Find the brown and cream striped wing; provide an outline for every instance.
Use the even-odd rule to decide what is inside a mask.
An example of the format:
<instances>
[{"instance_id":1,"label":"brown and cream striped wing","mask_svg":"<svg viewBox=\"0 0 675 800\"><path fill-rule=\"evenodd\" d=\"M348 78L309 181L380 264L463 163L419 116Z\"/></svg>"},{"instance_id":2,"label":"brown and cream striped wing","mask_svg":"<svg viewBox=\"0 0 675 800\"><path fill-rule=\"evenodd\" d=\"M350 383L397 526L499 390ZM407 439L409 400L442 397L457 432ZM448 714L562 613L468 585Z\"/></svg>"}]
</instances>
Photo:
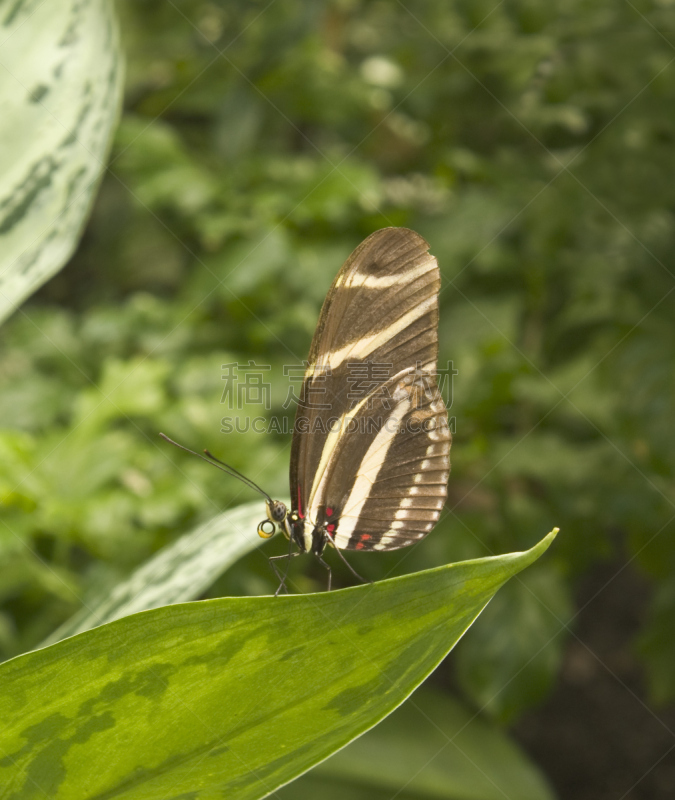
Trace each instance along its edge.
<instances>
[{"instance_id":1,"label":"brown and cream striped wing","mask_svg":"<svg viewBox=\"0 0 675 800\"><path fill-rule=\"evenodd\" d=\"M380 459L376 492L360 504L358 515L370 514L381 535L390 530L380 549L399 547L427 532L438 518L436 506L445 496L445 487L421 492L426 473L447 473L449 441L433 442L430 433L393 435L382 451L383 434L378 433L377 419L388 419L383 408L379 417L374 413L377 392L390 383L398 393L398 401L389 404L401 413L409 401L408 414L420 416L440 402L433 375L437 359L438 294L441 279L435 258L428 253L428 245L422 237L408 229L390 228L373 233L357 248L340 270L324 302L311 349L296 420L291 459L291 493L294 509L314 524L320 524L320 508L327 507L322 493L328 487L346 503L349 494L353 494L349 507L343 504L343 511L354 517L355 480L363 472L358 491L372 478L372 467L386 450L386 463ZM345 515L341 523L344 536L332 521L336 545L345 549L375 547L374 539L356 540ZM404 506L415 495L421 498L414 507L419 513L413 538L403 535L413 527L402 525ZM354 436L345 431L345 420L354 418L356 408L360 422L375 421L370 430L359 429ZM399 514L392 529L385 528L384 481L390 485L387 509ZM379 369L381 385L359 379L366 367ZM429 448L438 444L436 455L445 466L426 457ZM444 407L435 415L445 420L443 431L447 431L447 415ZM416 399L408 401L403 398L411 390Z\"/></svg>"},{"instance_id":2,"label":"brown and cream striped wing","mask_svg":"<svg viewBox=\"0 0 675 800\"><path fill-rule=\"evenodd\" d=\"M394 378L377 397L366 403L345 419L342 430L337 431L334 446L319 473L316 489L307 511L312 523L325 528L339 549L372 550L389 550L407 546L429 533L439 519L446 498L451 437L447 420L447 412L433 375L412 370Z\"/></svg>"}]
</instances>

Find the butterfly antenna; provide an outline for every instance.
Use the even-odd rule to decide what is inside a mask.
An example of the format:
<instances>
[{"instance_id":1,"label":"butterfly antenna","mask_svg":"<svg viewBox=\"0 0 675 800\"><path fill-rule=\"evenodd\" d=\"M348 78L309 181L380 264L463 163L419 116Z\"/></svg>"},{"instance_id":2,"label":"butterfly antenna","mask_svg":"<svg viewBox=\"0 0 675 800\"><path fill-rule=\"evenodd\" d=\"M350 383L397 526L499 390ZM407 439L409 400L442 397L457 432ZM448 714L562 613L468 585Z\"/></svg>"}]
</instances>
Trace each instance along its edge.
<instances>
[{"instance_id":1,"label":"butterfly antenna","mask_svg":"<svg viewBox=\"0 0 675 800\"><path fill-rule=\"evenodd\" d=\"M214 457L208 450L204 451L206 456L190 449L176 442L160 431L159 436L171 444L189 453L198 457L229 475L241 481L250 488L254 489L272 503L272 498L263 490L249 478L242 474L236 469Z\"/></svg>"},{"instance_id":2,"label":"butterfly antenna","mask_svg":"<svg viewBox=\"0 0 675 800\"><path fill-rule=\"evenodd\" d=\"M227 464L216 457L207 449L203 450L208 459L217 464L227 468L233 476L237 477L265 496L269 497L253 480L247 477L230 465Z\"/></svg>"}]
</instances>

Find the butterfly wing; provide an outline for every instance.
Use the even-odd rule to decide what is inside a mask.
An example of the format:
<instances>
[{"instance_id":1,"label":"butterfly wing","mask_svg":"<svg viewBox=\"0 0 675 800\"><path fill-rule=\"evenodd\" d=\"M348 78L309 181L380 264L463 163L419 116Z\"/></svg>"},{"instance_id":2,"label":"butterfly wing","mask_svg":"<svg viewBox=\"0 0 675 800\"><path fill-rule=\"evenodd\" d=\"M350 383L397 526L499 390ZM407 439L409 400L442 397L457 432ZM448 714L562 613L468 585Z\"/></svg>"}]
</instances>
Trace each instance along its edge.
<instances>
[{"instance_id":1,"label":"butterfly wing","mask_svg":"<svg viewBox=\"0 0 675 800\"><path fill-rule=\"evenodd\" d=\"M390 550L409 545L426 535L438 521L446 498L451 437L447 422L447 412L432 374L414 370L407 370L383 386L376 397L368 399L346 417L343 428L335 433L335 441L325 465L320 465L315 488L307 512L308 519L325 529L339 549L373 550Z\"/></svg>"},{"instance_id":2,"label":"butterfly wing","mask_svg":"<svg viewBox=\"0 0 675 800\"><path fill-rule=\"evenodd\" d=\"M291 492L293 507L310 526L324 524L338 547L345 549L394 549L426 534L437 520L446 494L450 439L445 408L436 386L439 269L423 238L408 229L392 228L375 232L358 247L342 267L325 299L311 349L295 424L291 460ZM414 431L415 424L424 422L431 427ZM399 433L392 430L397 422L403 427Z\"/></svg>"}]
</instances>

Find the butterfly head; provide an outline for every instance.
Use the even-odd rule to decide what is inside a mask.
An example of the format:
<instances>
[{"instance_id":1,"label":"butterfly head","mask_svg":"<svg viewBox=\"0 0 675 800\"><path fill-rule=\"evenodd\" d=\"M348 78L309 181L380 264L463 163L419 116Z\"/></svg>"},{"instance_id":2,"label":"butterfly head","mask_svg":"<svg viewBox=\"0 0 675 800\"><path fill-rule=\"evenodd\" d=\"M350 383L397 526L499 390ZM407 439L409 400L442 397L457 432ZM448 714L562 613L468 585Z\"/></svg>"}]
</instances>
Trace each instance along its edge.
<instances>
[{"instance_id":1,"label":"butterfly head","mask_svg":"<svg viewBox=\"0 0 675 800\"><path fill-rule=\"evenodd\" d=\"M288 507L282 502L269 499L266 502L266 507L267 519L263 520L258 526L257 530L258 534L261 538L270 538L276 533L277 527L285 528L284 524L288 515Z\"/></svg>"}]
</instances>

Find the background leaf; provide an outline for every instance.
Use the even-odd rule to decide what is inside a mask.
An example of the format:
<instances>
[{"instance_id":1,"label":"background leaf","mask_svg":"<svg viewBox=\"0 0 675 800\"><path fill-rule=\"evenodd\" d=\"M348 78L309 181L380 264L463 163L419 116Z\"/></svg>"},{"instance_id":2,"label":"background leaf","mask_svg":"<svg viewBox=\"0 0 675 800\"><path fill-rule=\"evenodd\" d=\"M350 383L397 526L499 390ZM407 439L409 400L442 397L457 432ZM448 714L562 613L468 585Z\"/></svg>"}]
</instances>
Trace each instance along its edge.
<instances>
[{"instance_id":1,"label":"background leaf","mask_svg":"<svg viewBox=\"0 0 675 800\"><path fill-rule=\"evenodd\" d=\"M503 800L508 797L523 800L551 800L555 797L542 774L527 757L503 732L440 691L421 688L399 708L377 726L288 786L276 791L278 797L298 800L320 796L339 797L369 797L369 791L376 797L391 798L393 792L397 798L435 798L451 800Z\"/></svg>"},{"instance_id":2,"label":"background leaf","mask_svg":"<svg viewBox=\"0 0 675 800\"><path fill-rule=\"evenodd\" d=\"M1 796L77 798L85 792L91 796L157 798L188 792L205 799L217 791L242 800L261 797L314 765L380 720L403 701L448 652L502 583L542 555L556 534L552 532L530 551L448 566L391 580L318 595L223 599L165 607L127 617L18 658L0 666L0 714L6 723L0 739L5 756L0 767Z\"/></svg>"},{"instance_id":3,"label":"background leaf","mask_svg":"<svg viewBox=\"0 0 675 800\"><path fill-rule=\"evenodd\" d=\"M74 615L43 642L44 646L89 629L144 610L195 599L208 589L217 577L242 556L262 543L256 532L257 524L264 515L264 505L258 501L224 513L179 538L144 564L125 580Z\"/></svg>"},{"instance_id":4,"label":"background leaf","mask_svg":"<svg viewBox=\"0 0 675 800\"><path fill-rule=\"evenodd\" d=\"M457 655L458 675L463 685L468 688L479 707L502 721L509 721L524 706L537 704L546 696L559 661L566 627L573 613L562 582L556 572L544 564L513 581L491 602L484 615L490 621L483 630L476 628L468 632L461 651Z\"/></svg>"},{"instance_id":5,"label":"background leaf","mask_svg":"<svg viewBox=\"0 0 675 800\"><path fill-rule=\"evenodd\" d=\"M1 61L4 75L0 85L0 142L0 322L15 310L18 305L64 265L76 247L104 167L113 129L117 120L122 90L122 57L113 3L108 0L92 0L86 3L70 0L41 3L22 1L3 3L0 9Z\"/></svg>"}]
</instances>

